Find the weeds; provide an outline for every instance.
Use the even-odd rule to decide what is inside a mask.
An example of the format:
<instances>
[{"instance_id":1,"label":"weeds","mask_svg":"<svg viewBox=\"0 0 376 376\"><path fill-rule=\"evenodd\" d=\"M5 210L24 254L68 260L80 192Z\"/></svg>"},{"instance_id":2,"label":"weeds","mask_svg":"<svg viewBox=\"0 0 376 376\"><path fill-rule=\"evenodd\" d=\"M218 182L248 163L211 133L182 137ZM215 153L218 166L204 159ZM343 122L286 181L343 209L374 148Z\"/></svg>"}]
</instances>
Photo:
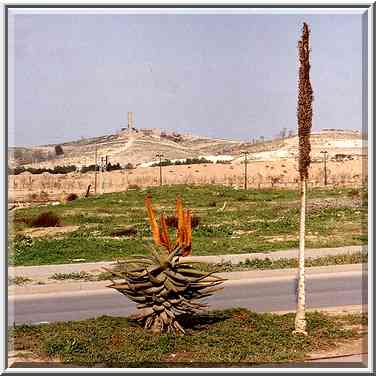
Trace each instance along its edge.
<instances>
[{"instance_id":1,"label":"weeds","mask_svg":"<svg viewBox=\"0 0 376 376\"><path fill-rule=\"evenodd\" d=\"M298 259L292 258L286 258L274 259L266 258L264 259L248 259L245 261L238 264L225 263L219 264L202 264L202 268L209 272L213 271L224 272L255 270L271 270L275 269L298 268ZM311 258L305 258L305 267L315 267L333 265L368 263L368 254L364 252L358 252L351 254L344 254Z\"/></svg>"},{"instance_id":2,"label":"weeds","mask_svg":"<svg viewBox=\"0 0 376 376\"><path fill-rule=\"evenodd\" d=\"M78 199L78 195L74 193L70 193L66 198L66 201L69 202L73 201L77 199Z\"/></svg>"},{"instance_id":3,"label":"weeds","mask_svg":"<svg viewBox=\"0 0 376 376\"><path fill-rule=\"evenodd\" d=\"M60 226L61 222L60 217L53 212L51 211L47 211L49 212L43 212L36 217L36 218L32 219L30 225L33 227L53 227Z\"/></svg>"},{"instance_id":4,"label":"weeds","mask_svg":"<svg viewBox=\"0 0 376 376\"><path fill-rule=\"evenodd\" d=\"M73 259L84 258L88 261L113 260L131 255L144 252L144 244L151 236L143 206L144 191L140 189L89 197L84 200L77 200L54 207L19 209L13 213L14 234L9 237L10 262L16 265L32 265L54 263L66 263ZM220 186L186 186L149 188L161 210L171 215L174 209L171 203L178 192L192 211L193 216L198 218L197 223L193 223L194 251L196 255L235 254L279 250L297 247L299 213L295 206L299 196L296 191L276 189L260 189L238 190ZM340 205L325 208L311 207L307 219L307 247L312 248L352 245L361 245L367 243L367 210L365 206L354 207L349 189L312 189L310 193L310 201L326 198L340 198ZM53 211L65 225L80 225L79 230L61 235L54 239L48 239L48 232L41 237L27 240L19 238L23 232L38 215L48 210ZM136 228L136 235L133 229L128 232L128 228ZM176 220L172 218L170 223L175 224Z\"/></svg>"},{"instance_id":5,"label":"weeds","mask_svg":"<svg viewBox=\"0 0 376 376\"><path fill-rule=\"evenodd\" d=\"M178 218L174 215L171 216L167 216L166 219L166 223L168 227L178 228ZM200 223L200 219L197 215L193 215L191 220L192 222L192 228L196 228L199 224Z\"/></svg>"},{"instance_id":6,"label":"weeds","mask_svg":"<svg viewBox=\"0 0 376 376\"><path fill-rule=\"evenodd\" d=\"M55 273L50 277L48 278L51 279L60 281L65 280L81 280L92 281L92 277L89 273L83 272L73 272L69 273Z\"/></svg>"},{"instance_id":7,"label":"weeds","mask_svg":"<svg viewBox=\"0 0 376 376\"><path fill-rule=\"evenodd\" d=\"M19 276L15 276L17 277L12 277L8 278L8 284L11 285L17 285L17 286L26 284L32 281L30 278Z\"/></svg>"},{"instance_id":8,"label":"weeds","mask_svg":"<svg viewBox=\"0 0 376 376\"><path fill-rule=\"evenodd\" d=\"M274 260L267 258L264 259L248 259L244 262L237 264L233 264L229 262L217 264L200 263L200 269L207 272L231 272L238 271L261 270L283 269L290 268L298 268L298 263L297 259L289 259L285 258ZM306 258L306 267L313 267L334 265L368 263L368 257L366 252L359 252L352 254L346 254L331 256L326 256L315 258ZM56 273L51 276L50 279L59 280L75 280L90 281L88 282L109 280L114 277L109 272L93 273L89 273L80 271L82 272L60 273Z\"/></svg>"},{"instance_id":9,"label":"weeds","mask_svg":"<svg viewBox=\"0 0 376 376\"><path fill-rule=\"evenodd\" d=\"M324 348L334 348L339 341L360 338L360 334L354 329L343 329L343 325L351 325L355 322L364 321L359 315L333 316L317 312L307 313L307 318L309 333L307 337L293 335L294 315L259 314L239 307L234 309L191 315L184 318L184 325L187 329L186 336L154 335L146 331L131 318L112 317L106 316L88 320L64 322L34 326L24 325L15 327L10 334L14 339L14 347L16 351L31 351L38 356L58 358L63 362L73 365L115 367L197 366L214 366L218 363L222 366L292 362L302 361L309 353Z\"/></svg>"}]
</instances>

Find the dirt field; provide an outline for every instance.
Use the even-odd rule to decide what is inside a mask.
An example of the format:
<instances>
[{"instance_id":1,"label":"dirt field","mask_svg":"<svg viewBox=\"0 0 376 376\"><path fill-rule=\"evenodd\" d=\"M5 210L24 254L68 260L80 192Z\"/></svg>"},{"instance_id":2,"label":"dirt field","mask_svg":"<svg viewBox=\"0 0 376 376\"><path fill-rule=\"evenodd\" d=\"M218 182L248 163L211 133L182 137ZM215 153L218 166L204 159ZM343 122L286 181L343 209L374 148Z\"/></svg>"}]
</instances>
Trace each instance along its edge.
<instances>
[{"instance_id":1,"label":"dirt field","mask_svg":"<svg viewBox=\"0 0 376 376\"><path fill-rule=\"evenodd\" d=\"M9 189L9 202L19 201L24 202L32 201L63 200L70 193L75 193L82 197L86 192L87 188L91 184L91 193L94 193L95 179L94 172L84 173L72 173L63 175L46 173L38 175L33 175L27 172L19 175L10 175L8 179ZM163 185L186 184L196 184L200 185L217 184L239 188L244 186L244 164L239 161L235 161L230 164L205 164L170 166L162 167L162 177ZM261 188L280 187L293 188L297 186L298 180L297 161L289 159L269 161L248 161L248 187ZM159 167L139 167L132 170L112 171L97 175L97 193L121 192L133 187L150 187L159 185ZM332 186L359 186L367 182L367 159L356 159L352 160L334 162L330 160L327 164L328 184ZM310 170L310 186L324 186L324 169L322 163L312 163Z\"/></svg>"}]
</instances>

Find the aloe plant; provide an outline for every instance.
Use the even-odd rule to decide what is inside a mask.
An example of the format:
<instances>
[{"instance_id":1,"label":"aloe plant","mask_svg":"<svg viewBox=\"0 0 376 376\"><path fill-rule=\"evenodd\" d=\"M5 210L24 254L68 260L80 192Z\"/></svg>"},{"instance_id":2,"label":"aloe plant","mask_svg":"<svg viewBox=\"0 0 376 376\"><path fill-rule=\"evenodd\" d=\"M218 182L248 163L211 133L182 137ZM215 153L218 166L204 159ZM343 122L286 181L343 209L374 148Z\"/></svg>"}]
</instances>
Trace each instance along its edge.
<instances>
[{"instance_id":1,"label":"aloe plant","mask_svg":"<svg viewBox=\"0 0 376 376\"><path fill-rule=\"evenodd\" d=\"M147 194L145 201L154 242L150 247L150 256L131 256L118 263L111 269L106 269L115 277L123 281L114 281L109 287L117 290L136 303L141 312L137 319L144 324L144 327L158 333L165 332L177 334L184 334L185 330L178 321L178 316L182 314L194 313L206 308L207 304L197 301L211 295L221 288L217 286L225 280L210 273L199 270L193 262L184 262L181 258L191 254L192 237L191 222L192 216L190 210L184 210L180 196L176 197L176 215L178 219L177 234L174 243L170 239L164 213L160 214L160 225L158 225L152 203L151 195Z\"/></svg>"}]
</instances>

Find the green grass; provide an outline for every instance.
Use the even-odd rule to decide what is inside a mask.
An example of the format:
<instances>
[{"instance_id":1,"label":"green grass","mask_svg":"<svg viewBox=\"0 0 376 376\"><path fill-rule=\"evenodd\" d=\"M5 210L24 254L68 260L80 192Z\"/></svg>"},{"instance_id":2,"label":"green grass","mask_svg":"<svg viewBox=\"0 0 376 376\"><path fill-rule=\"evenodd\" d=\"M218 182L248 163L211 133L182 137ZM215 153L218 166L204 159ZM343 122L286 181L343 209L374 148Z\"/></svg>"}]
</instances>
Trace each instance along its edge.
<instances>
[{"instance_id":1,"label":"green grass","mask_svg":"<svg viewBox=\"0 0 376 376\"><path fill-rule=\"evenodd\" d=\"M151 236L144 201L147 190L137 190L115 193L78 200L57 206L38 207L16 210L10 219L14 225L9 243L10 265L32 265L62 263L68 263L75 259L84 259L88 261L114 260L133 254L144 254L148 251L145 247ZM299 208L299 195L297 191L277 189L259 190L252 189L247 191L218 186L171 186L150 189L155 207L158 211L163 210L168 216L174 212L176 193L181 194L185 207L190 208L200 219L200 225L193 230L193 255L240 254L294 248L298 246ZM352 189L315 189L310 191L308 196L311 203L308 210L306 246L310 248L352 245L360 245L366 243L367 207L352 205ZM32 239L22 235L22 231L28 229L28 223L42 212L51 210L61 218L63 225L80 225L79 230L56 237L46 235L42 237ZM114 229L131 225L136 229L137 233L133 236L114 236ZM332 204L328 207L321 207L320 201L332 198ZM337 205L337 200L346 202ZM221 210L225 202L225 210Z\"/></svg>"},{"instance_id":2,"label":"green grass","mask_svg":"<svg viewBox=\"0 0 376 376\"><path fill-rule=\"evenodd\" d=\"M311 352L334 348L339 342L357 338L361 336L355 329L344 329L344 326L366 323L366 316L357 315L331 316L319 312L307 313L308 336L293 335L294 321L294 314L277 315L273 314L258 314L245 309L237 308L223 311L217 311L181 318L181 322L187 330L186 335L177 337L170 335L155 335L145 330L130 318L104 316L99 318L81 321L64 322L34 326L22 325L10 330L10 337L13 341L15 351L30 351L37 356L55 358L72 365L111 367L136 367L213 366L217 365L222 366L295 362L302 361Z\"/></svg>"},{"instance_id":3,"label":"green grass","mask_svg":"<svg viewBox=\"0 0 376 376\"><path fill-rule=\"evenodd\" d=\"M91 276L89 273L85 272L72 272L70 273L54 273L49 279L61 281L64 280L82 280L89 281L91 280Z\"/></svg>"},{"instance_id":4,"label":"green grass","mask_svg":"<svg viewBox=\"0 0 376 376\"><path fill-rule=\"evenodd\" d=\"M81 280L89 282L94 281L103 281L108 280L112 278L112 274L108 272L102 272L97 274L84 272L80 271L82 272L60 273L54 273L49 279L61 281L66 280Z\"/></svg>"},{"instance_id":5,"label":"green grass","mask_svg":"<svg viewBox=\"0 0 376 376\"><path fill-rule=\"evenodd\" d=\"M298 260L294 259L286 259L271 260L269 257L265 259L248 259L244 262L237 264L226 263L216 264L200 263L199 268L204 271L211 272L229 272L255 270L270 270L275 269L298 268ZM307 258L305 261L305 266L308 267L350 264L367 263L368 260L367 253L362 252L358 252L353 254L345 254L332 256L328 256L316 258ZM55 280L70 280L93 281L100 281L109 280L112 276L110 272L90 273L80 271L82 272L60 273L55 273L49 278Z\"/></svg>"},{"instance_id":6,"label":"green grass","mask_svg":"<svg viewBox=\"0 0 376 376\"><path fill-rule=\"evenodd\" d=\"M234 265L230 263L216 264L201 264L201 268L208 271L227 272L253 270L271 270L275 269L298 268L298 259L292 259L284 258L273 260L269 258L264 259L248 259L245 261ZM314 267L334 265L355 264L364 263L368 263L368 255L364 252L359 252L352 254L345 254L326 256L315 258L305 258L305 267Z\"/></svg>"}]
</instances>

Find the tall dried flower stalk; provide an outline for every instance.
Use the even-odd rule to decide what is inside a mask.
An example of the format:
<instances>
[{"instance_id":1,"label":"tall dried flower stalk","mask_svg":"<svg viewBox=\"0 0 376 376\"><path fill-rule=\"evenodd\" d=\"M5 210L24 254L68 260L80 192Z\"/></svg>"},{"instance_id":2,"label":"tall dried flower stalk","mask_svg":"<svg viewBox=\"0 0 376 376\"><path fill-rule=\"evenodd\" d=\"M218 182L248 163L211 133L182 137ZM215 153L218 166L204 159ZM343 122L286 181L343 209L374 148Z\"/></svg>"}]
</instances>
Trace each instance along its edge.
<instances>
[{"instance_id":1,"label":"tall dried flower stalk","mask_svg":"<svg viewBox=\"0 0 376 376\"><path fill-rule=\"evenodd\" d=\"M295 321L295 333L307 334L306 330L305 307L305 280L304 261L305 239L306 196L308 175L308 169L311 161L310 156L311 147L310 142L310 135L312 124L312 110L313 92L310 81L309 44L309 38L310 32L307 23L303 23L302 36L298 44L300 65L299 72L299 87L297 115L298 121L299 151L299 167L301 195L300 221L299 244L299 260L298 293L297 311Z\"/></svg>"}]
</instances>

